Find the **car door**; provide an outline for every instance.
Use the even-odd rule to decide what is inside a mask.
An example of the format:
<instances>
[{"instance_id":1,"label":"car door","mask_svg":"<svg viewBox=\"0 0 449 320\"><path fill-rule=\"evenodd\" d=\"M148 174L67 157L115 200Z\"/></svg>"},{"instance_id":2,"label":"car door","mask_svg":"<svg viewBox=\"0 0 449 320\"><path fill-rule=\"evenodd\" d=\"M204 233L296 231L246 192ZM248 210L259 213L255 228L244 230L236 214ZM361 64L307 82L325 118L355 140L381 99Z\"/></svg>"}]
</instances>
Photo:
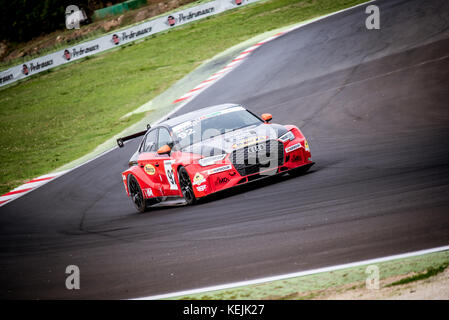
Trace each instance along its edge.
<instances>
[{"instance_id":1,"label":"car door","mask_svg":"<svg viewBox=\"0 0 449 320\"><path fill-rule=\"evenodd\" d=\"M162 183L162 188L165 196L172 196L179 195L179 188L175 177L176 173L174 167L175 159L168 154L158 155L159 160L157 163L161 169L160 171L160 175ZM165 145L173 146L173 140L167 128L161 127L160 129L159 127L157 149Z\"/></svg>"},{"instance_id":2,"label":"car door","mask_svg":"<svg viewBox=\"0 0 449 320\"><path fill-rule=\"evenodd\" d=\"M163 170L163 167L159 165L160 159L159 155L157 153L157 141L159 128L155 128L148 133L145 138L140 147L140 151L137 162L139 167L143 172L143 180L146 185L142 185L141 187L146 196L149 197L155 196L155 197L164 195L162 184L161 175L160 175Z\"/></svg>"}]
</instances>

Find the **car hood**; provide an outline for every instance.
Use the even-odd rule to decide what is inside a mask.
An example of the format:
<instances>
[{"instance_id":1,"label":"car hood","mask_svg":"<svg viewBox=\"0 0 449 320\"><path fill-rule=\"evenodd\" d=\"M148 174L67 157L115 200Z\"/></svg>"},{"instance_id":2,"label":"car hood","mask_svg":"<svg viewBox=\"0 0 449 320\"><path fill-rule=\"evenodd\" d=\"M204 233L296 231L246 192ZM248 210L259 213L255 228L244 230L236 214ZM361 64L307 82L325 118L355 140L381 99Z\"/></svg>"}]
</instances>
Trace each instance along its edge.
<instances>
[{"instance_id":1,"label":"car hood","mask_svg":"<svg viewBox=\"0 0 449 320\"><path fill-rule=\"evenodd\" d=\"M269 140L276 139L281 135L287 132L287 129L283 126L275 124L262 124L251 126L225 133L203 141L193 144L182 149L182 151L200 154L206 157L226 153L230 153L235 150L250 145L255 144Z\"/></svg>"}]
</instances>

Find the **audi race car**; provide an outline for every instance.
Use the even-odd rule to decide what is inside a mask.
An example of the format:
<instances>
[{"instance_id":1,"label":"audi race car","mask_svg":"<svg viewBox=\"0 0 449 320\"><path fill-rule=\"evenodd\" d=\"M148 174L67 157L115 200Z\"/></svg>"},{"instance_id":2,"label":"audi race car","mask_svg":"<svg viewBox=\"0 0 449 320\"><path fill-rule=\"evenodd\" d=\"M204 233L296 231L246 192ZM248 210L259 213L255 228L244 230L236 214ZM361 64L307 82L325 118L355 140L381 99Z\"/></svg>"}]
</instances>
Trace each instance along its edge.
<instances>
[{"instance_id":1,"label":"audi race car","mask_svg":"<svg viewBox=\"0 0 449 320\"><path fill-rule=\"evenodd\" d=\"M269 114L263 114L260 118L239 104L225 104L205 108L166 120L154 127L127 137L117 139L118 146L123 147L124 141L138 137L144 136L136 151L129 161L129 168L122 175L126 192L138 210L144 213L151 205L176 198L184 198L187 204L194 204L197 200L213 193L269 176L287 172L292 175L298 175L307 171L313 164L309 147L305 137L295 125L269 124L273 117Z\"/></svg>"}]
</instances>

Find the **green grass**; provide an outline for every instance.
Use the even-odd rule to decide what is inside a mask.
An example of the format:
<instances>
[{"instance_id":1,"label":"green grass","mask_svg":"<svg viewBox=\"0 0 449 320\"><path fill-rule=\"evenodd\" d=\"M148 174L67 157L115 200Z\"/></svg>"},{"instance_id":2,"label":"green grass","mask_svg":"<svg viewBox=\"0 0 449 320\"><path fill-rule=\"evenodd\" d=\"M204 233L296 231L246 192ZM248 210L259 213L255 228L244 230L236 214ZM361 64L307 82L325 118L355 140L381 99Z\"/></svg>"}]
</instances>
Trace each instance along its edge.
<instances>
[{"instance_id":1,"label":"green grass","mask_svg":"<svg viewBox=\"0 0 449 320\"><path fill-rule=\"evenodd\" d=\"M363 2L359 0L272 0L253 4L187 25L176 28L168 32L147 38L141 42L123 47L54 69L50 72L39 74L9 87L0 90L0 195L32 178L49 172L92 151L95 147L145 116L139 113L123 120L121 117L158 95L202 63L218 53L258 34L325 14Z\"/></svg>"},{"instance_id":2,"label":"green grass","mask_svg":"<svg viewBox=\"0 0 449 320\"><path fill-rule=\"evenodd\" d=\"M436 275L443 272L449 266L449 262L446 262L436 267L431 267L423 273L419 273L419 274L404 278L400 280L387 285L387 287L401 285L421 280L427 279Z\"/></svg>"},{"instance_id":3,"label":"green grass","mask_svg":"<svg viewBox=\"0 0 449 320\"><path fill-rule=\"evenodd\" d=\"M188 295L172 298L178 300L227 300L231 299L246 300L257 300L268 299L285 300L298 299L303 300L312 299L320 295L322 291L331 288L338 289L345 285L354 284L347 290L352 290L365 287L365 282L369 274L365 273L367 266L360 266L351 268L275 281L258 284ZM427 278L442 272L449 264L449 251L443 251L424 255L402 259L389 261L376 264L379 269L379 274L380 280L395 276L400 276L412 273L419 273L419 275L406 278L398 281L398 285Z\"/></svg>"}]
</instances>

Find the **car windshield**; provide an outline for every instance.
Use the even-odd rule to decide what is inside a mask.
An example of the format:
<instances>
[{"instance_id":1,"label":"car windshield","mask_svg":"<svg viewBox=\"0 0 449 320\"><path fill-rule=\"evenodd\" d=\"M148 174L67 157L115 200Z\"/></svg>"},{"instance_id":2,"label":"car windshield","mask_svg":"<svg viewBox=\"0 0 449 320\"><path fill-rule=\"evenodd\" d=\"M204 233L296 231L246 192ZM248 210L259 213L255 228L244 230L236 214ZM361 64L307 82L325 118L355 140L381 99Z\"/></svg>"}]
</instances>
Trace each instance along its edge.
<instances>
[{"instance_id":1,"label":"car windshield","mask_svg":"<svg viewBox=\"0 0 449 320\"><path fill-rule=\"evenodd\" d=\"M179 144L181 148L184 148L195 143L206 140L219 135L253 125L261 124L261 120L242 107L238 106L222 110L201 116L196 119L188 120L173 127L173 130L176 134L179 140Z\"/></svg>"}]
</instances>

